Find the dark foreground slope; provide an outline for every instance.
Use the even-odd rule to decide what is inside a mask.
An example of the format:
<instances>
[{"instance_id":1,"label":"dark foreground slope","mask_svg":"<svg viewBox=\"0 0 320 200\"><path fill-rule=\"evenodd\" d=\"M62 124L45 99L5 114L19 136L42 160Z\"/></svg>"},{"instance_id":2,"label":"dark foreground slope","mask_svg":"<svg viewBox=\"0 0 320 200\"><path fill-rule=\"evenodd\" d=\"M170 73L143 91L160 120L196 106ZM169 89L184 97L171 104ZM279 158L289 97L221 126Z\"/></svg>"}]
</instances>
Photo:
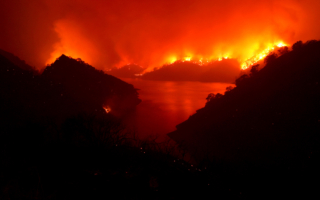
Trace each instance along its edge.
<instances>
[{"instance_id":1,"label":"dark foreground slope","mask_svg":"<svg viewBox=\"0 0 320 200\"><path fill-rule=\"evenodd\" d=\"M286 184L292 181L290 185L297 183L301 186L300 178L304 178L304 184L308 184L319 175L318 168L320 141L320 41L311 41L304 44L298 42L292 46L293 50L277 58L269 59L267 65L258 72L240 77L236 82L237 87L223 95L211 98L204 107L186 121L178 125L176 131L167 134L173 139L194 153L198 159L208 156L218 162L227 162L234 166L240 166L250 172L252 176L271 177L280 184Z\"/></svg>"},{"instance_id":2,"label":"dark foreground slope","mask_svg":"<svg viewBox=\"0 0 320 200\"><path fill-rule=\"evenodd\" d=\"M0 50L0 55L1 55L6 58L15 65L24 70L31 71L33 71L34 74L38 74L38 71L33 67L29 65L23 60L22 60L18 57L9 52L5 51L1 49Z\"/></svg>"},{"instance_id":3,"label":"dark foreground slope","mask_svg":"<svg viewBox=\"0 0 320 200\"><path fill-rule=\"evenodd\" d=\"M80 60L76 60L63 55L56 60L53 64L47 67L41 75L44 79L49 81L56 85L63 85L64 94L68 95L69 98L76 102L80 109L94 111L94 109L102 109L102 106L108 107L111 111L111 115L121 116L134 109L136 105L140 103L136 89L130 84L96 69Z\"/></svg>"},{"instance_id":4,"label":"dark foreground slope","mask_svg":"<svg viewBox=\"0 0 320 200\"><path fill-rule=\"evenodd\" d=\"M5 58L0 56L0 199L119 199L184 199L192 193L199 197L206 197L205 192L214 192L214 196L223 195L236 196L240 194L228 191L229 186L208 178L210 173L204 167L200 169L172 156L173 150L171 146L145 142L129 137L119 118L114 116L114 110L119 111L118 106L130 110L130 105L136 105L139 101L136 95L136 90L130 85L110 76L97 71L85 63L63 56L45 70L41 76L34 76L32 72L21 69ZM107 114L101 106L109 99L115 99L113 106L108 104L112 110ZM164 149L162 153L158 148ZM129 100L133 102L127 104Z\"/></svg>"},{"instance_id":5,"label":"dark foreground slope","mask_svg":"<svg viewBox=\"0 0 320 200\"><path fill-rule=\"evenodd\" d=\"M95 119L105 120L105 123L109 123L109 132L114 125L119 126L122 116L133 110L140 101L136 90L133 86L122 81L114 77L105 74L84 63L62 55L56 62L46 68L43 74L35 76L33 71L21 69L5 57L0 55L0 142L2 148L11 147L18 151L28 146L35 146L42 145L44 141L50 142L62 139L65 140L65 135L57 133L67 124L68 127L77 123L72 119L79 115L86 116L91 116L92 122ZM80 127L90 126L88 124L77 122ZM104 108L106 105L111 112L107 113ZM67 133L68 137L73 137L71 133ZM78 134L74 133L76 137L83 137Z\"/></svg>"},{"instance_id":6,"label":"dark foreground slope","mask_svg":"<svg viewBox=\"0 0 320 200\"><path fill-rule=\"evenodd\" d=\"M8 118L7 116L13 115L18 118L26 114L26 119L32 119L31 115L40 118L44 117L57 119L61 121L73 115L85 112L95 115L100 113L105 113L104 107L108 107L113 115L121 116L133 109L140 102L136 89L130 84L128 84L114 77L97 70L80 60L76 60L62 55L52 65L48 66L41 75L34 75L33 70L25 70L16 65L8 59L2 56L0 58L1 82L1 107L2 109L1 118Z\"/></svg>"}]
</instances>

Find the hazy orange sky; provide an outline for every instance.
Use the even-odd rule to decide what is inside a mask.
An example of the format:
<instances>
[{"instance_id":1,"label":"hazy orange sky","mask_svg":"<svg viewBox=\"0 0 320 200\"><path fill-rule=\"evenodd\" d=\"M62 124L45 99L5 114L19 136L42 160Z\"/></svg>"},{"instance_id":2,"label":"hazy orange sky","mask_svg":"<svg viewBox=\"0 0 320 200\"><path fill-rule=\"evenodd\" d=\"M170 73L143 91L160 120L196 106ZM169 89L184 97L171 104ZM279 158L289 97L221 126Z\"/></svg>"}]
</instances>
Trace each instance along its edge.
<instances>
[{"instance_id":1,"label":"hazy orange sky","mask_svg":"<svg viewBox=\"0 0 320 200\"><path fill-rule=\"evenodd\" d=\"M319 25L320 13L320 0L314 0L223 0L159 0L155 1L145 0L119 0L115 1L103 0L12 0L0 2L0 48L13 53L38 68L44 68L47 63L54 60L57 56L63 53L76 58L80 58L98 68L105 70L114 66L120 66L130 63L135 63L145 67L156 67L168 62L188 56L195 58L212 59L223 56L228 56L240 60L244 60L273 44L281 41L287 44L292 44L299 40L320 39L320 29Z\"/></svg>"}]
</instances>

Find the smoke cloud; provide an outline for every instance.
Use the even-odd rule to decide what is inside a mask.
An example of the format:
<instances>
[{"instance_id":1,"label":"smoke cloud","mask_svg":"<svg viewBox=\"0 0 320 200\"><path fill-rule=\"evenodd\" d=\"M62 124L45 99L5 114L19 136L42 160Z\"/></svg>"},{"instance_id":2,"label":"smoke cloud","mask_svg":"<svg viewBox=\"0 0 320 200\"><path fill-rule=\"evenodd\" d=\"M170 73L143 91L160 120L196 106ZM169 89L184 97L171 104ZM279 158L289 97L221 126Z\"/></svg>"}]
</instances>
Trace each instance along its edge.
<instances>
[{"instance_id":1,"label":"smoke cloud","mask_svg":"<svg viewBox=\"0 0 320 200\"><path fill-rule=\"evenodd\" d=\"M157 1L141 0L120 0L116 1L106 0L36 0L32 1L22 0L0 1L0 48L13 53L39 69L52 62L63 53L74 58L79 58L99 69L106 70L115 66L119 67L131 63L135 63L149 69L188 56L194 59L213 59L226 56L237 59L241 62L263 49L278 42L283 42L290 45L299 40L320 39L320 28L318 24L320 5L319 0L285 0L281 1L271 0L260 1L248 0L237 1L233 0L196 0L161 0Z\"/></svg>"}]
</instances>

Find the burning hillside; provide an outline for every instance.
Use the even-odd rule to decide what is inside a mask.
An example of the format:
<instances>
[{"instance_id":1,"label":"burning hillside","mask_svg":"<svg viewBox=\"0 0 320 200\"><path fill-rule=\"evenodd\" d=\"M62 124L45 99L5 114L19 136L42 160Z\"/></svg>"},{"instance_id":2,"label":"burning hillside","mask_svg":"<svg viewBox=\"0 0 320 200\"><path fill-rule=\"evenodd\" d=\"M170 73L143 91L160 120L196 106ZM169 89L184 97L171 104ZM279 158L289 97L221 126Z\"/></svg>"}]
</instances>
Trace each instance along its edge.
<instances>
[{"instance_id":1,"label":"burning hillside","mask_svg":"<svg viewBox=\"0 0 320 200\"><path fill-rule=\"evenodd\" d=\"M277 56L281 55L290 49L284 43L280 42L267 48L260 52L258 52L253 56L241 62L237 59L234 59L226 55L212 60L200 58L199 60L190 56L177 60L172 60L171 63L166 64L158 68L155 68L151 71L143 70L142 66L134 65L127 65L121 68L112 70L108 72L113 75L127 78L140 77L143 79L151 80L174 81L189 81L212 82L221 82L232 83L241 75L241 68L245 73L255 64L260 64L260 70L264 65L264 61L268 59L271 55Z\"/></svg>"}]
</instances>

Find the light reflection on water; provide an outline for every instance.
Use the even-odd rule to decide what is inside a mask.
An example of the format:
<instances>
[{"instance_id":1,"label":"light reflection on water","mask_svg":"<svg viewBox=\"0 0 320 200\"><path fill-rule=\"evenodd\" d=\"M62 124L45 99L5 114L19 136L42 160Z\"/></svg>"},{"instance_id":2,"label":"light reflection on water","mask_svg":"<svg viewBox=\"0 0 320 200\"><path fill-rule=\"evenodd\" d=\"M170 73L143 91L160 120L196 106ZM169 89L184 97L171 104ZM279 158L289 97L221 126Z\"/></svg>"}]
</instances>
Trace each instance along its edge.
<instances>
[{"instance_id":1,"label":"light reflection on water","mask_svg":"<svg viewBox=\"0 0 320 200\"><path fill-rule=\"evenodd\" d=\"M139 97L142 101L137 107L137 110L135 114L134 121L131 125L132 125L141 138L159 136L158 141L161 141L167 137L166 134L175 130L176 125L186 120L199 109L205 106L206 98L209 93L219 93L224 94L226 87L235 85L227 83L213 83L191 82L182 81L178 82L164 81L155 81L136 79L121 79L131 84L138 89Z\"/></svg>"}]
</instances>

